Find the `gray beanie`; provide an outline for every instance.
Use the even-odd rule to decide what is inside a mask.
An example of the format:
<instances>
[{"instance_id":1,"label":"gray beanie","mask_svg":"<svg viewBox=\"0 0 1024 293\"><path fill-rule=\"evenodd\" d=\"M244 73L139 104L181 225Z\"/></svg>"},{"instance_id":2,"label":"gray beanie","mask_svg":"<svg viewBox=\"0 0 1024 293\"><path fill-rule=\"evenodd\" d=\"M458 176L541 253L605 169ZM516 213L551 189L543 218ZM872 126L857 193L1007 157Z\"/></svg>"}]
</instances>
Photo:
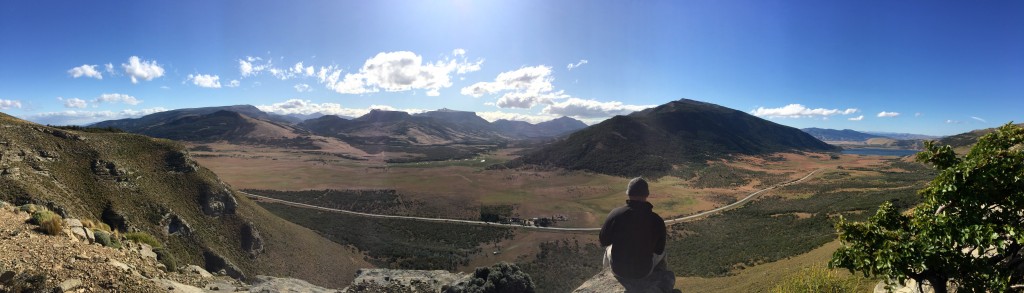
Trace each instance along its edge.
<instances>
[{"instance_id":1,"label":"gray beanie","mask_svg":"<svg viewBox=\"0 0 1024 293\"><path fill-rule=\"evenodd\" d=\"M627 195L631 197L645 197L649 195L648 184L644 178L640 177L636 177L631 180L628 184L627 189Z\"/></svg>"}]
</instances>

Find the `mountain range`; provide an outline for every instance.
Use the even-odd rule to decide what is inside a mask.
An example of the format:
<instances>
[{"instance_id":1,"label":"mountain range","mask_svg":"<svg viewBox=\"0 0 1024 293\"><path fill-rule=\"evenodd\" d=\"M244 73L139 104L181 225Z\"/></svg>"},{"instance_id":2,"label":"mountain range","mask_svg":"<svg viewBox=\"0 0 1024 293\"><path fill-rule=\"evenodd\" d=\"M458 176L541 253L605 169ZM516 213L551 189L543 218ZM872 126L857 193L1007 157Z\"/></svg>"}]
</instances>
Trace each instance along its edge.
<instances>
[{"instance_id":1,"label":"mountain range","mask_svg":"<svg viewBox=\"0 0 1024 293\"><path fill-rule=\"evenodd\" d=\"M554 137L585 128L586 124L578 120L566 117L536 124L516 121L501 120L491 123L472 112L443 109L415 114L398 111L374 110L360 117L349 119L333 115L326 115L302 121L295 117L267 113L249 105L180 109L147 115L139 118L104 121L90 126L103 128L110 127L155 137L177 140L200 142L227 141L237 143L278 144L294 145L298 142L308 141L313 136L335 137L354 145L427 146L462 144L494 144L517 139Z\"/></svg>"},{"instance_id":2,"label":"mountain range","mask_svg":"<svg viewBox=\"0 0 1024 293\"><path fill-rule=\"evenodd\" d=\"M550 144L513 161L508 165L527 164L559 167L572 170L585 170L606 174L622 176L658 176L668 174L677 164L703 164L708 160L737 154L754 155L786 151L837 151L837 147L827 144L800 130L756 117L744 112L705 102L683 99L623 116L617 116L574 133L563 139Z\"/></svg>"},{"instance_id":3,"label":"mountain range","mask_svg":"<svg viewBox=\"0 0 1024 293\"><path fill-rule=\"evenodd\" d=\"M833 129L811 128L800 129L820 140L825 141L863 142L873 138L879 138L884 136L875 135L856 131L849 129L837 130Z\"/></svg>"}]
</instances>

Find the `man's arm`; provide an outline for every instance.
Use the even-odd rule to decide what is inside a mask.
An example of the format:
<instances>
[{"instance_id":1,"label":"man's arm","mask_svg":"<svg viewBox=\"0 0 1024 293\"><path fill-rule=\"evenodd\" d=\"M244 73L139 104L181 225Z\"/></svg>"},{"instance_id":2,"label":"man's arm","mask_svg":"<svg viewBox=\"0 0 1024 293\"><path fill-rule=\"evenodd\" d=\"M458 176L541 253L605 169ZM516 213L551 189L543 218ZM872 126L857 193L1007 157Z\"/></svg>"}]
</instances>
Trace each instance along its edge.
<instances>
[{"instance_id":1,"label":"man's arm","mask_svg":"<svg viewBox=\"0 0 1024 293\"><path fill-rule=\"evenodd\" d=\"M612 244L615 218L615 213L613 210L606 219L601 229L599 237L600 245L603 247L608 246Z\"/></svg>"},{"instance_id":2,"label":"man's arm","mask_svg":"<svg viewBox=\"0 0 1024 293\"><path fill-rule=\"evenodd\" d=\"M663 220L659 216L657 220L655 226L655 230L656 235L654 253L659 255L664 253L664 251L666 244L666 227Z\"/></svg>"}]
</instances>

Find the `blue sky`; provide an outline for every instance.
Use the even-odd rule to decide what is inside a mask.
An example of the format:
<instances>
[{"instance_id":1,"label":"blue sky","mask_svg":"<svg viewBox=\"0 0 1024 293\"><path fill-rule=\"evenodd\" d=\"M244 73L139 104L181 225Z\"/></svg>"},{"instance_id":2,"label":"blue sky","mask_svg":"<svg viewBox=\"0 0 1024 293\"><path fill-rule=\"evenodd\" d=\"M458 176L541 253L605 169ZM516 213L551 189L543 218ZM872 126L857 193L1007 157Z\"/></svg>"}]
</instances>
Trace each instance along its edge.
<instances>
[{"instance_id":1,"label":"blue sky","mask_svg":"<svg viewBox=\"0 0 1024 293\"><path fill-rule=\"evenodd\" d=\"M419 111L445 108L473 111L490 120L504 118L537 122L565 115L593 123L612 116L683 98L712 102L791 126L948 135L1024 119L1024 1L986 1L981 4L958 1L765 1L402 1L106 1L98 2L0 1L0 111L40 123L82 124L179 108L251 104L276 113L323 113L356 116L373 108Z\"/></svg>"}]
</instances>

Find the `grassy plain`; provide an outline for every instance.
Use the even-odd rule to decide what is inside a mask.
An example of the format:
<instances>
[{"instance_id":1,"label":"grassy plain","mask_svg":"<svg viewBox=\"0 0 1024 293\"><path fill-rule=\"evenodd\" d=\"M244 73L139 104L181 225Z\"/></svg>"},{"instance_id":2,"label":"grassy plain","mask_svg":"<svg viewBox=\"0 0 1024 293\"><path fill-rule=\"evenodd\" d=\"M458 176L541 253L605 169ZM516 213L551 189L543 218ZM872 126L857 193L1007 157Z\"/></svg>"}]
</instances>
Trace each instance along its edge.
<instances>
[{"instance_id":1,"label":"grassy plain","mask_svg":"<svg viewBox=\"0 0 1024 293\"><path fill-rule=\"evenodd\" d=\"M784 153L765 156L747 156L707 162L703 167L678 166L673 175L651 180L652 201L657 212L667 219L725 206L761 188L796 179L816 170L816 174L803 183L768 191L744 206L692 222L672 225L669 246L673 269L679 277L679 286L686 292L764 292L782 278L808 266L821 266L835 248L832 225L838 216L856 219L868 216L881 202L892 200L907 208L916 202L915 192L930 176L928 167L889 157L808 153ZM571 220L555 224L564 227L598 227L610 210L623 204L627 178L543 168L493 169L488 166L515 158L516 149L502 149L464 160L403 163L387 163L388 159L405 154L363 154L360 160L352 160L354 154L341 154L330 150L306 151L246 147L213 144L192 152L196 159L237 189L302 190L395 190L400 202L423 204L405 211L449 211L422 215L434 217L471 218L482 205L512 205L520 218L565 215ZM422 268L440 263L451 255L458 259L454 269L464 271L506 260L527 265L534 274L557 275L570 273L555 264L569 260L543 253L550 250L572 254L581 271L593 270L592 250L576 248L596 244L595 233L554 233L517 229L510 233L487 232L471 237L452 232L469 226L433 224L433 229L450 232L428 235L413 231L401 232L407 225L396 223L364 223L361 228L339 228L336 221L363 223L354 219L337 219L336 215L305 213L300 209L263 204L268 209L340 243L360 247L377 265L408 268ZM397 231L394 235L356 239L376 231ZM551 246L555 243L574 243L570 246Z\"/></svg>"},{"instance_id":2,"label":"grassy plain","mask_svg":"<svg viewBox=\"0 0 1024 293\"><path fill-rule=\"evenodd\" d=\"M572 171L537 169L486 170L486 166L510 160L515 150L503 149L464 160L408 163L385 163L385 159L402 154L381 153L363 156L365 160L353 160L343 157L348 155L327 150L315 151L249 147L223 144L209 144L210 151L192 151L198 162L213 170L226 182L240 189L305 190L338 189L393 189L403 196L415 199L435 199L467 209L474 209L481 205L502 204L516 205L516 213L523 217L537 217L566 214L570 220L558 224L567 227L596 227L612 208L622 205L625 199L623 194L628 178ZM695 213L727 204L765 186L798 178L815 169L841 166L871 166L878 163L878 158L846 156L831 160L827 154L781 154L773 157L742 157L730 162L709 162L709 167L697 171L689 178L668 176L652 181L652 200L661 216L668 218Z\"/></svg>"}]
</instances>

